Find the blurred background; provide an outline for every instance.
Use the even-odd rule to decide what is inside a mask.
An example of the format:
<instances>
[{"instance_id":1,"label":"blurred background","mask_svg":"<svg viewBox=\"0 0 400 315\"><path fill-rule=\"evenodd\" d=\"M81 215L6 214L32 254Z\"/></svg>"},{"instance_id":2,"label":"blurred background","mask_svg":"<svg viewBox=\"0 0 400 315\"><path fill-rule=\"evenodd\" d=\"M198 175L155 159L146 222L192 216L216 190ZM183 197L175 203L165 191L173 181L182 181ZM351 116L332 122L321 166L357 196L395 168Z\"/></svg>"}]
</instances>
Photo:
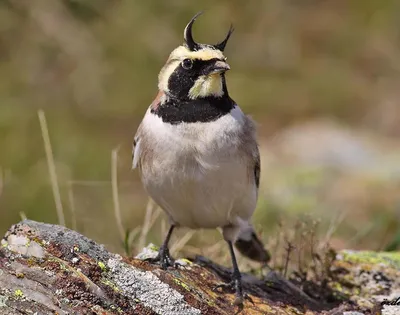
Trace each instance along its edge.
<instances>
[{"instance_id":1,"label":"blurred background","mask_svg":"<svg viewBox=\"0 0 400 315\"><path fill-rule=\"evenodd\" d=\"M159 244L166 227L165 217L148 199L140 184L137 172L131 171L131 148L133 137L145 111L157 93L157 75L172 50L183 42L183 29L192 16L200 10L206 10L194 27L194 36L199 42L213 43L222 40L232 22L236 29L225 51L232 69L226 76L230 95L258 122L262 161L262 180L259 202L254 221L257 229L271 248L278 248L282 233L299 231L299 226L314 228L319 238L327 240L336 249L346 248L380 250L398 248L400 237L400 2L396 0L255 0L250 3L234 0L192 2L180 0L159 1L112 0L0 0L0 235L23 217L51 223L61 222L56 209L62 210L67 225L119 252L133 252L149 241ZM174 249L212 255L222 243L220 233L213 231L192 232L183 230L176 233Z\"/></svg>"}]
</instances>

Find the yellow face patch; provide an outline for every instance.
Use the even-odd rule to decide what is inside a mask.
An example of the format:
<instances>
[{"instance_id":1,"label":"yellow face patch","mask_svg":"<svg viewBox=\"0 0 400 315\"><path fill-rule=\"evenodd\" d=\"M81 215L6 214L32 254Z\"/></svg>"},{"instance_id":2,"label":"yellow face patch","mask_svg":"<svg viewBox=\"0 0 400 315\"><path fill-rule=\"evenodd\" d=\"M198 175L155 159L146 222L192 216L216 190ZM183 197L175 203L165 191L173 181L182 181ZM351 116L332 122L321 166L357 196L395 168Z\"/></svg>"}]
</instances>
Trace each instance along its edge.
<instances>
[{"instance_id":1,"label":"yellow face patch","mask_svg":"<svg viewBox=\"0 0 400 315\"><path fill-rule=\"evenodd\" d=\"M183 60L188 58L194 60L196 59L205 61L213 59L226 60L226 58L220 50L210 48L206 48L196 51L190 51L186 46L180 46L173 50L166 64L161 70L159 74L159 81L158 86L160 91L169 92L168 83L170 77ZM214 96L222 96L223 92L222 79L219 73L205 76L200 76L189 91L189 98L194 99L199 97Z\"/></svg>"},{"instance_id":2,"label":"yellow face patch","mask_svg":"<svg viewBox=\"0 0 400 315\"><path fill-rule=\"evenodd\" d=\"M206 76L201 76L197 79L192 87L189 91L189 99L196 99L200 97L214 96L218 97L223 95L223 90L222 79L219 73Z\"/></svg>"},{"instance_id":3,"label":"yellow face patch","mask_svg":"<svg viewBox=\"0 0 400 315\"><path fill-rule=\"evenodd\" d=\"M175 59L180 60L182 60L186 58L204 60L204 61L214 59L219 59L224 61L225 57L221 51L210 48L206 48L196 51L190 51L187 47L183 46L180 46L174 50L170 55L169 60Z\"/></svg>"}]
</instances>

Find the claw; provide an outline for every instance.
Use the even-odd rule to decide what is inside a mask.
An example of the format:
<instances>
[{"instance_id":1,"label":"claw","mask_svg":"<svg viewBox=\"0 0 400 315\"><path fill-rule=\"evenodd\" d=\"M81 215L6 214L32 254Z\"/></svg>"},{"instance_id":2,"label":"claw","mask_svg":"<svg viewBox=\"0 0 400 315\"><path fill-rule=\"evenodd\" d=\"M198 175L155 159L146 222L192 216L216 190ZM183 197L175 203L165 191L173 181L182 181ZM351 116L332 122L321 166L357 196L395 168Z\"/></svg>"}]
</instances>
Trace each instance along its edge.
<instances>
[{"instance_id":1,"label":"claw","mask_svg":"<svg viewBox=\"0 0 400 315\"><path fill-rule=\"evenodd\" d=\"M160 248L159 252L155 258L149 258L145 260L148 261L148 262L158 264L162 267L163 270L167 270L168 267L172 267L175 266L175 261L170 255L168 248L164 249L165 248Z\"/></svg>"},{"instance_id":2,"label":"claw","mask_svg":"<svg viewBox=\"0 0 400 315\"><path fill-rule=\"evenodd\" d=\"M248 301L254 305L255 305L255 303L251 297L246 292L244 295L244 299Z\"/></svg>"},{"instance_id":3,"label":"claw","mask_svg":"<svg viewBox=\"0 0 400 315\"><path fill-rule=\"evenodd\" d=\"M243 306L243 302L246 300L250 302L254 305L254 301L252 299L247 293L243 293L243 292L240 280L235 279L228 283L222 283L217 285L212 288L213 291L217 291L219 289L223 289L227 290L231 292L235 292L235 299L233 303L235 305L240 307L241 309Z\"/></svg>"},{"instance_id":4,"label":"claw","mask_svg":"<svg viewBox=\"0 0 400 315\"><path fill-rule=\"evenodd\" d=\"M217 291L219 289L226 289L232 292L234 292L235 288L235 284L234 281L232 281L228 283L221 283L217 285L215 285L212 289L212 291Z\"/></svg>"}]
</instances>

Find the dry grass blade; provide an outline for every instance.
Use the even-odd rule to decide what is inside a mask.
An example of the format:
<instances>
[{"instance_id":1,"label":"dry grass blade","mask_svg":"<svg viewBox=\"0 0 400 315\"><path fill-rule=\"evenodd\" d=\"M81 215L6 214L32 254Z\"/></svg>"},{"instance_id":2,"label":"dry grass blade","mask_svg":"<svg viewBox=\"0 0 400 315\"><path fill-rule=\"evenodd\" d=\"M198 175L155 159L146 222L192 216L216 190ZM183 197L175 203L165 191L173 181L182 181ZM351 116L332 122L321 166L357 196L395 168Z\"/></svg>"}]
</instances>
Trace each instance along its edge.
<instances>
[{"instance_id":1,"label":"dry grass blade","mask_svg":"<svg viewBox=\"0 0 400 315\"><path fill-rule=\"evenodd\" d=\"M0 198L1 196L3 191L4 185L4 177L2 168L0 166Z\"/></svg>"},{"instance_id":2,"label":"dry grass blade","mask_svg":"<svg viewBox=\"0 0 400 315\"><path fill-rule=\"evenodd\" d=\"M54 199L56 207L58 219L59 224L65 226L65 220L61 198L58 182L55 164L51 145L48 128L46 120L44 111L39 109L38 115L45 149L50 178L53 194Z\"/></svg>"},{"instance_id":3,"label":"dry grass blade","mask_svg":"<svg viewBox=\"0 0 400 315\"><path fill-rule=\"evenodd\" d=\"M167 233L167 223L165 219L163 218L161 221L161 235L166 235Z\"/></svg>"},{"instance_id":4,"label":"dry grass blade","mask_svg":"<svg viewBox=\"0 0 400 315\"><path fill-rule=\"evenodd\" d=\"M112 190L114 209L114 213L117 224L118 229L120 236L122 242L125 238L125 232L124 227L122 223L122 219L119 199L118 188L117 168L118 166L118 149L113 149L111 153L111 176Z\"/></svg>"},{"instance_id":5,"label":"dry grass blade","mask_svg":"<svg viewBox=\"0 0 400 315\"><path fill-rule=\"evenodd\" d=\"M67 184L68 188L68 194L69 206L71 214L71 225L73 230L77 231L77 227L76 214L75 202L73 192L73 185L71 181L70 180Z\"/></svg>"},{"instance_id":6,"label":"dry grass blade","mask_svg":"<svg viewBox=\"0 0 400 315\"><path fill-rule=\"evenodd\" d=\"M142 229L140 235L138 243L138 248L143 248L146 244L147 235L153 224L154 224L160 213L160 211L156 211L153 217L153 213L156 206L153 201L150 198L146 206L146 210Z\"/></svg>"},{"instance_id":7,"label":"dry grass blade","mask_svg":"<svg viewBox=\"0 0 400 315\"><path fill-rule=\"evenodd\" d=\"M25 212L21 211L20 210L19 215L22 221L27 220L27 216L26 216Z\"/></svg>"},{"instance_id":8,"label":"dry grass blade","mask_svg":"<svg viewBox=\"0 0 400 315\"><path fill-rule=\"evenodd\" d=\"M131 231L129 235L128 242L130 244L132 244L135 239L138 234L139 236L140 229L141 231L141 226L138 226L136 227Z\"/></svg>"},{"instance_id":9,"label":"dry grass blade","mask_svg":"<svg viewBox=\"0 0 400 315\"><path fill-rule=\"evenodd\" d=\"M331 221L328 229L323 242L321 243L324 244L328 244L332 236L337 229L344 220L346 216L346 214L345 212L341 212L334 218Z\"/></svg>"},{"instance_id":10,"label":"dry grass blade","mask_svg":"<svg viewBox=\"0 0 400 315\"><path fill-rule=\"evenodd\" d=\"M141 230L141 226L137 226L132 230L127 230L124 242L124 247L125 255L126 255L131 258L133 245L135 239Z\"/></svg>"},{"instance_id":11,"label":"dry grass blade","mask_svg":"<svg viewBox=\"0 0 400 315\"><path fill-rule=\"evenodd\" d=\"M162 213L162 209L158 207L156 207L156 209L152 216L152 217L149 224L148 230L150 230L153 226L158 218L161 214Z\"/></svg>"},{"instance_id":12,"label":"dry grass blade","mask_svg":"<svg viewBox=\"0 0 400 315\"><path fill-rule=\"evenodd\" d=\"M195 231L194 230L190 230L171 247L171 251L173 252L177 252L179 251L188 243L195 233Z\"/></svg>"},{"instance_id":13,"label":"dry grass blade","mask_svg":"<svg viewBox=\"0 0 400 315\"><path fill-rule=\"evenodd\" d=\"M71 180L68 182L72 185L77 186L89 186L87 187L100 186L110 185L113 183L110 181L106 181L96 180L98 181L92 180ZM120 187L123 185L130 185L133 183L130 181L119 181L118 186Z\"/></svg>"}]
</instances>

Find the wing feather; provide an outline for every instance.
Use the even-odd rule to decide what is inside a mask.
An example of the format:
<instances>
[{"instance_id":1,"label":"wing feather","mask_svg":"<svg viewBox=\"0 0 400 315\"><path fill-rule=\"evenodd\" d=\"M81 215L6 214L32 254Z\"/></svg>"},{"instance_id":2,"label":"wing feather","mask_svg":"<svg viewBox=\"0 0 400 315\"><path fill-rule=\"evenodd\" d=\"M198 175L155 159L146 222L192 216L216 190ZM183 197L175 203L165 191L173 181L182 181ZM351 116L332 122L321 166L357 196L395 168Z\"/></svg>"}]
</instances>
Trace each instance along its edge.
<instances>
[{"instance_id":1,"label":"wing feather","mask_svg":"<svg viewBox=\"0 0 400 315\"><path fill-rule=\"evenodd\" d=\"M140 158L141 148L141 139L140 139L138 134L136 134L134 138L133 144L132 155L132 169L134 169L138 167Z\"/></svg>"},{"instance_id":2,"label":"wing feather","mask_svg":"<svg viewBox=\"0 0 400 315\"><path fill-rule=\"evenodd\" d=\"M261 169L260 164L260 156L258 151L257 149L257 153L255 157L254 166L254 175L255 181L257 188L259 188L260 178Z\"/></svg>"},{"instance_id":3,"label":"wing feather","mask_svg":"<svg viewBox=\"0 0 400 315\"><path fill-rule=\"evenodd\" d=\"M257 191L259 187L261 170L260 161L260 155L258 146L256 138L256 133L255 124L251 117L247 116L246 115L246 119L243 131L241 135L242 141L241 140L242 146L241 150L246 157L248 163L249 173L249 177L255 184Z\"/></svg>"},{"instance_id":4,"label":"wing feather","mask_svg":"<svg viewBox=\"0 0 400 315\"><path fill-rule=\"evenodd\" d=\"M132 169L134 169L140 167L140 164L141 156L143 153L142 134L141 129L142 131L142 125L139 125L139 127L134 138L132 152ZM150 106L150 109L154 110L159 106L162 101L165 94L163 91L159 91L157 95L153 101Z\"/></svg>"}]
</instances>

